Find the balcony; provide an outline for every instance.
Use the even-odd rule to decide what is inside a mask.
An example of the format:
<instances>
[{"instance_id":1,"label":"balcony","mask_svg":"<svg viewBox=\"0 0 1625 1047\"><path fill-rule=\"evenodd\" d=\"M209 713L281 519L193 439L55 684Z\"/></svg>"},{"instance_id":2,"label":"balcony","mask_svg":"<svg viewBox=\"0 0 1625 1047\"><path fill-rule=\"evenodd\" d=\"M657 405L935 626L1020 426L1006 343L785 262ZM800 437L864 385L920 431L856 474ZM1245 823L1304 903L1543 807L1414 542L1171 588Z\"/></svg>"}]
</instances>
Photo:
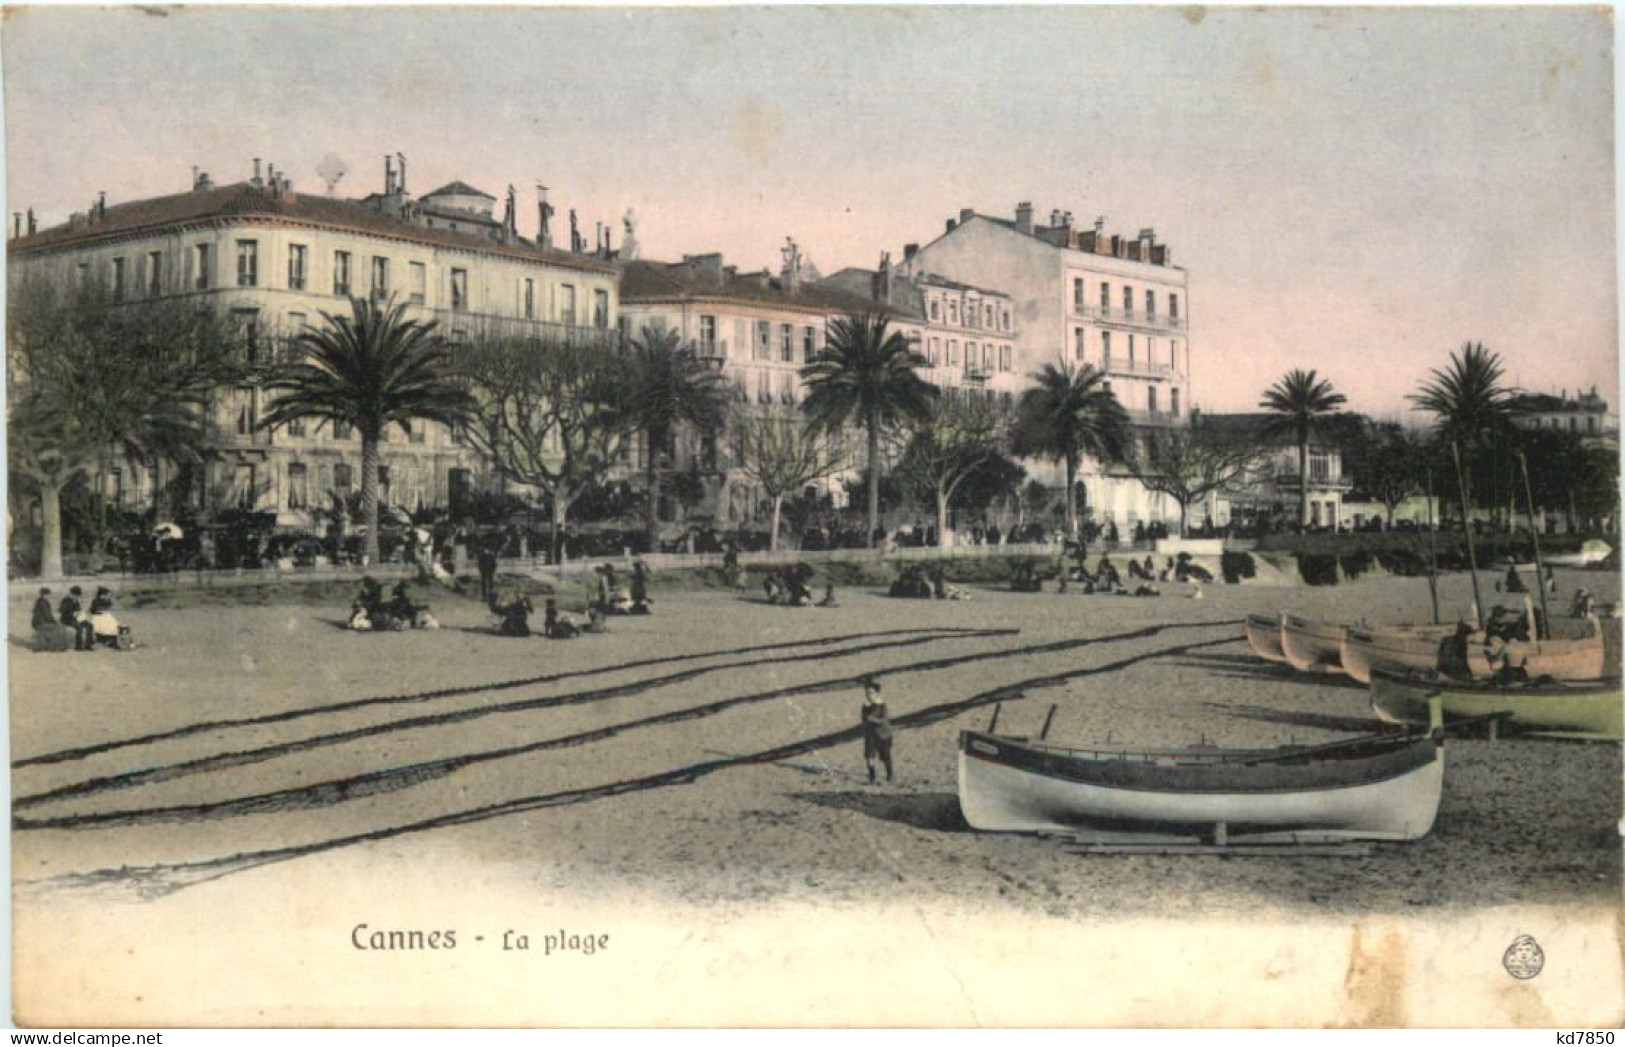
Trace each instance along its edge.
<instances>
[{"instance_id":1,"label":"balcony","mask_svg":"<svg viewBox=\"0 0 1625 1047\"><path fill-rule=\"evenodd\" d=\"M1311 468L1308 487L1312 491L1337 491L1346 492L1352 489L1352 481L1341 477L1333 477L1318 473ZM1277 487L1283 490L1297 491L1299 487L1299 475L1297 467L1293 466L1283 466L1276 471L1274 479Z\"/></svg>"},{"instance_id":2,"label":"balcony","mask_svg":"<svg viewBox=\"0 0 1625 1047\"><path fill-rule=\"evenodd\" d=\"M439 332L455 341L476 334L509 337L535 338L542 342L594 348L613 348L620 343L620 333L612 328L579 326L575 324L536 320L438 307L428 310L440 324Z\"/></svg>"},{"instance_id":3,"label":"balcony","mask_svg":"<svg viewBox=\"0 0 1625 1047\"><path fill-rule=\"evenodd\" d=\"M1167 364L1156 364L1137 359L1131 360L1115 356L1103 360L1103 369L1107 374L1116 375L1161 378L1173 377L1176 373L1174 368Z\"/></svg>"},{"instance_id":4,"label":"balcony","mask_svg":"<svg viewBox=\"0 0 1625 1047\"><path fill-rule=\"evenodd\" d=\"M1153 330L1184 331L1187 326L1186 317L1101 306L1088 306L1080 307L1074 302L1073 313L1101 322Z\"/></svg>"},{"instance_id":5,"label":"balcony","mask_svg":"<svg viewBox=\"0 0 1625 1047\"><path fill-rule=\"evenodd\" d=\"M1173 427L1185 424L1184 417L1171 411L1163 410L1151 411L1142 409L1124 408L1130 424L1144 426Z\"/></svg>"}]
</instances>

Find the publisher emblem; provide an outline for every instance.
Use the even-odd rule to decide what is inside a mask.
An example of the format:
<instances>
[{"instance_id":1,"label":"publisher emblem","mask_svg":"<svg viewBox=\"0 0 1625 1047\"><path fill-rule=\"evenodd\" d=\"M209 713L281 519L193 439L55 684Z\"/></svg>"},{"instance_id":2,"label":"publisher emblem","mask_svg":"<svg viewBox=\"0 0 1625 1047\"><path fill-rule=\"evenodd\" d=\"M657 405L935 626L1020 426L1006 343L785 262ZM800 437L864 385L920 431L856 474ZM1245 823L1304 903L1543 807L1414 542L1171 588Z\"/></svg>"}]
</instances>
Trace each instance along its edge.
<instances>
[{"instance_id":1,"label":"publisher emblem","mask_svg":"<svg viewBox=\"0 0 1625 1047\"><path fill-rule=\"evenodd\" d=\"M1529 980L1541 973L1544 965L1544 953L1536 941L1532 936L1525 934L1517 937L1506 950L1503 956L1503 965L1508 974L1520 980Z\"/></svg>"}]
</instances>

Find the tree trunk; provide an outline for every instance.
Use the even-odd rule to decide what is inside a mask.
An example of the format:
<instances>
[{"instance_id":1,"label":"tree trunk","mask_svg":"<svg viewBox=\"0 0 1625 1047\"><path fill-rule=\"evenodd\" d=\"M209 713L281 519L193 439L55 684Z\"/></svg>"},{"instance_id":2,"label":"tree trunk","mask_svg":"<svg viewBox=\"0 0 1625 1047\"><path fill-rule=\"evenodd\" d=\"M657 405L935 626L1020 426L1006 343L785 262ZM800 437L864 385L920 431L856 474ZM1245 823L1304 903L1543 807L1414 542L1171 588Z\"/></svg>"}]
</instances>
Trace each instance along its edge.
<instances>
[{"instance_id":1,"label":"tree trunk","mask_svg":"<svg viewBox=\"0 0 1625 1047\"><path fill-rule=\"evenodd\" d=\"M569 499L560 486L555 486L552 493L551 532L550 536L551 554L551 563L556 566L563 563L563 556L561 532L564 525L569 503Z\"/></svg>"},{"instance_id":2,"label":"tree trunk","mask_svg":"<svg viewBox=\"0 0 1625 1047\"><path fill-rule=\"evenodd\" d=\"M367 529L365 548L365 566L374 567L379 563L378 506L378 475L379 455L378 436L363 434L362 439L362 465L361 488L363 521Z\"/></svg>"},{"instance_id":3,"label":"tree trunk","mask_svg":"<svg viewBox=\"0 0 1625 1047\"><path fill-rule=\"evenodd\" d=\"M780 492L772 496L772 510L769 552L776 552L778 548L782 503L784 495Z\"/></svg>"},{"instance_id":4,"label":"tree trunk","mask_svg":"<svg viewBox=\"0 0 1625 1047\"><path fill-rule=\"evenodd\" d=\"M1075 538L1078 534L1075 488L1078 463L1075 456L1069 455L1065 457L1066 485L1064 500L1066 530L1068 535Z\"/></svg>"},{"instance_id":5,"label":"tree trunk","mask_svg":"<svg viewBox=\"0 0 1625 1047\"><path fill-rule=\"evenodd\" d=\"M60 498L61 487L42 481L39 485L42 519L41 556L40 573L43 578L59 578L63 576L62 536L62 524Z\"/></svg>"},{"instance_id":6,"label":"tree trunk","mask_svg":"<svg viewBox=\"0 0 1625 1047\"><path fill-rule=\"evenodd\" d=\"M1180 510L1178 538L1185 539L1188 535L1188 526L1187 522L1188 510L1187 502L1182 501L1177 501Z\"/></svg>"},{"instance_id":7,"label":"tree trunk","mask_svg":"<svg viewBox=\"0 0 1625 1047\"><path fill-rule=\"evenodd\" d=\"M950 493L939 485L937 492L937 547L942 548L947 546L946 538L948 513L948 504L950 497Z\"/></svg>"},{"instance_id":8,"label":"tree trunk","mask_svg":"<svg viewBox=\"0 0 1625 1047\"><path fill-rule=\"evenodd\" d=\"M878 525L879 501L880 435L878 417L871 416L867 421L868 510L867 539L866 547L874 548L878 545L875 535Z\"/></svg>"},{"instance_id":9,"label":"tree trunk","mask_svg":"<svg viewBox=\"0 0 1625 1047\"><path fill-rule=\"evenodd\" d=\"M1307 529L1310 523L1309 500L1309 480L1307 467L1308 457L1308 442L1306 438L1299 443L1300 486L1300 529Z\"/></svg>"},{"instance_id":10,"label":"tree trunk","mask_svg":"<svg viewBox=\"0 0 1625 1047\"><path fill-rule=\"evenodd\" d=\"M657 434L651 429L645 432L646 472L646 540L650 554L658 551L657 546L659 527L659 473L657 461Z\"/></svg>"}]
</instances>

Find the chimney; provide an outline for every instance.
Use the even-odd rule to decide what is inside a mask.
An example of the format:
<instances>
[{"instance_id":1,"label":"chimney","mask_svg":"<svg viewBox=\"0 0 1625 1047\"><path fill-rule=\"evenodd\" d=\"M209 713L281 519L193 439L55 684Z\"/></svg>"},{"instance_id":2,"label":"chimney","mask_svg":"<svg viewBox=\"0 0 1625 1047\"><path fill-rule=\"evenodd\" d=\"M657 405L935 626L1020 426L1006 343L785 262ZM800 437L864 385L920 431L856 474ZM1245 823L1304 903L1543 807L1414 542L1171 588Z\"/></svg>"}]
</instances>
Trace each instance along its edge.
<instances>
[{"instance_id":1,"label":"chimney","mask_svg":"<svg viewBox=\"0 0 1625 1047\"><path fill-rule=\"evenodd\" d=\"M916 243L904 244L904 263L907 264L911 262L917 254L920 246Z\"/></svg>"},{"instance_id":2,"label":"chimney","mask_svg":"<svg viewBox=\"0 0 1625 1047\"><path fill-rule=\"evenodd\" d=\"M197 165L192 165L192 182L191 187L194 192L198 189L199 175L199 169Z\"/></svg>"},{"instance_id":3,"label":"chimney","mask_svg":"<svg viewBox=\"0 0 1625 1047\"><path fill-rule=\"evenodd\" d=\"M951 217L946 220L945 231L946 233L950 233L954 231L957 225L956 218Z\"/></svg>"},{"instance_id":4,"label":"chimney","mask_svg":"<svg viewBox=\"0 0 1625 1047\"><path fill-rule=\"evenodd\" d=\"M890 253L882 251L877 270L872 279L871 297L878 302L889 305L891 298L891 268Z\"/></svg>"},{"instance_id":5,"label":"chimney","mask_svg":"<svg viewBox=\"0 0 1625 1047\"><path fill-rule=\"evenodd\" d=\"M1058 227L1062 225L1061 212L1059 209L1052 209L1049 223L1051 227Z\"/></svg>"},{"instance_id":6,"label":"chimney","mask_svg":"<svg viewBox=\"0 0 1625 1047\"><path fill-rule=\"evenodd\" d=\"M31 206L27 211L27 231L29 235L34 235L37 231L37 221L34 211Z\"/></svg>"},{"instance_id":7,"label":"chimney","mask_svg":"<svg viewBox=\"0 0 1625 1047\"><path fill-rule=\"evenodd\" d=\"M253 170L252 185L257 188L262 187L263 183L261 173L261 158L253 158Z\"/></svg>"},{"instance_id":8,"label":"chimney","mask_svg":"<svg viewBox=\"0 0 1625 1047\"><path fill-rule=\"evenodd\" d=\"M396 152L397 166L397 191L403 195L407 193L406 170L406 162L403 154Z\"/></svg>"},{"instance_id":9,"label":"chimney","mask_svg":"<svg viewBox=\"0 0 1625 1047\"><path fill-rule=\"evenodd\" d=\"M384 195L391 195L394 191L394 178L393 159L390 155L386 154L385 158L385 174Z\"/></svg>"},{"instance_id":10,"label":"chimney","mask_svg":"<svg viewBox=\"0 0 1625 1047\"><path fill-rule=\"evenodd\" d=\"M1033 212L1032 203L1023 201L1016 206L1016 227L1019 232L1031 234L1033 230Z\"/></svg>"},{"instance_id":11,"label":"chimney","mask_svg":"<svg viewBox=\"0 0 1625 1047\"><path fill-rule=\"evenodd\" d=\"M198 191L205 192L212 190L214 187L211 179L207 172L202 172L199 177Z\"/></svg>"},{"instance_id":12,"label":"chimney","mask_svg":"<svg viewBox=\"0 0 1625 1047\"><path fill-rule=\"evenodd\" d=\"M13 212L14 227L13 232L13 239L20 238L22 226L22 212Z\"/></svg>"},{"instance_id":13,"label":"chimney","mask_svg":"<svg viewBox=\"0 0 1625 1047\"><path fill-rule=\"evenodd\" d=\"M100 191L98 195L98 200L96 208L98 219L104 218L106 210L106 191Z\"/></svg>"}]
</instances>

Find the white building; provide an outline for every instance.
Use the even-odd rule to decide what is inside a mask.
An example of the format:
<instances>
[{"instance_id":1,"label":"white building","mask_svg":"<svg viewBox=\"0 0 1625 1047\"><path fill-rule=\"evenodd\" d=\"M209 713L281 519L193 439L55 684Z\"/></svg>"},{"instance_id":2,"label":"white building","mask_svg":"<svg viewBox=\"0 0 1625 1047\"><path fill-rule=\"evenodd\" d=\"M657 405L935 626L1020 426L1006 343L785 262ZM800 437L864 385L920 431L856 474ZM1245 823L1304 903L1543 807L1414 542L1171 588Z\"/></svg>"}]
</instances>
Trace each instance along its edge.
<instances>
[{"instance_id":1,"label":"white building","mask_svg":"<svg viewBox=\"0 0 1625 1047\"><path fill-rule=\"evenodd\" d=\"M912 278L894 268L884 256L879 270L846 268L825 279L823 284L869 300L872 308L884 309L929 366L921 370L921 376L941 389L970 390L995 398L1005 406L1011 405L1025 378L1016 366L1016 341L1013 304L1009 296L999 291L972 286L927 273Z\"/></svg>"},{"instance_id":2,"label":"white building","mask_svg":"<svg viewBox=\"0 0 1625 1047\"><path fill-rule=\"evenodd\" d=\"M1003 292L1012 304L1017 386L1045 363L1064 361L1089 364L1107 373L1109 386L1137 426L1184 425L1191 401L1188 273L1172 263L1170 249L1145 228L1134 238L1105 234L1103 220L1084 230L1074 226L1070 212L1052 211L1048 225L1035 224L1031 204L1021 203L1011 220L966 210L947 220L944 234L922 248L906 247L902 271L917 278L932 276ZM1087 505L1097 522L1114 521L1121 532L1140 522L1177 522L1177 507L1127 477L1108 475L1094 462L1084 472Z\"/></svg>"},{"instance_id":3,"label":"white building","mask_svg":"<svg viewBox=\"0 0 1625 1047\"><path fill-rule=\"evenodd\" d=\"M239 325L249 359L269 360L285 337L320 322L322 312L347 314L349 296L404 299L418 318L435 319L455 339L491 321L520 325L563 338L608 345L615 340L620 295L613 263L584 253L555 250L518 236L512 196L501 220L493 215L494 196L457 182L415 199L407 193L403 158L398 167L387 160L384 190L360 201L303 193L272 171L235 184L215 187L206 174L194 176L191 191L123 204L98 204L63 225L14 237L7 245L10 285L39 277L82 285L98 282L114 302L178 298L208 303ZM312 511L360 486L360 440L354 432L306 423L269 433L257 425L267 406L264 390L253 386L227 391L215 416L210 462L188 484L193 505L273 513L279 526L314 527ZM380 501L409 510L448 505L475 482L479 463L443 426L423 424L408 436L393 429L381 449ZM115 504L142 509L173 479L167 468L114 473L110 481Z\"/></svg>"}]
</instances>

